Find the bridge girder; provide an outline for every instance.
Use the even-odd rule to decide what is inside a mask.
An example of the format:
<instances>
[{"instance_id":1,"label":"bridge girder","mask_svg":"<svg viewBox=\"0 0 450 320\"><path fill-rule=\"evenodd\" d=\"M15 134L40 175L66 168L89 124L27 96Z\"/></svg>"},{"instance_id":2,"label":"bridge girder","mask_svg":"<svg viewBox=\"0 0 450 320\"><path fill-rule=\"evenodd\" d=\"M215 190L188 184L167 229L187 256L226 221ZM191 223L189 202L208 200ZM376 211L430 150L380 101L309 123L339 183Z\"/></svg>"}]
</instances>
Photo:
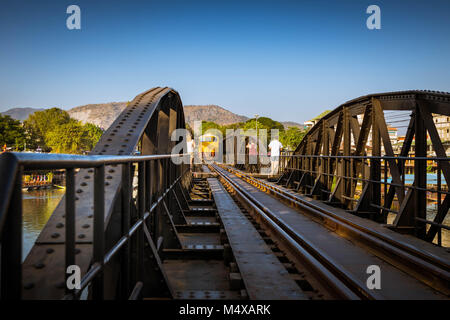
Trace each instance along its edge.
<instances>
[{"instance_id":1,"label":"bridge girder","mask_svg":"<svg viewBox=\"0 0 450 320\"><path fill-rule=\"evenodd\" d=\"M138 95L128 105L104 133L90 155L132 155L137 148L142 155L157 154L170 154L172 145L181 141L171 141L171 133L178 128L185 128L185 123L182 103L179 95L174 89L156 87ZM23 281L22 298L27 299L61 299L65 293L65 265L64 261L65 233L65 197L63 197L45 226L23 264ZM83 276L89 270L93 257L93 212L94 192L93 181L94 169L80 169L75 175L76 259L75 263L80 267ZM121 165L105 166L105 250L109 249L123 235L121 215L124 201L122 192L124 175ZM159 175L159 179L148 179L146 203L144 207L148 209L152 201L182 175L182 167L173 165L168 159L166 162L160 161L154 164L139 165L139 170L146 170L147 177ZM120 298L117 293L130 294L125 290L119 290L120 257L115 257L116 261L105 266L104 274L105 282L105 299ZM127 209L131 216L136 216L139 204L137 203ZM170 296L170 289L163 286L159 295ZM129 176L131 187L134 174L133 166L130 166ZM133 203L133 190L132 186L128 195ZM183 176L182 183L185 188L189 183ZM147 263L158 263L156 260ZM152 243L150 249L155 250ZM162 214L158 207L158 214Z\"/></svg>"},{"instance_id":2,"label":"bridge girder","mask_svg":"<svg viewBox=\"0 0 450 320\"><path fill-rule=\"evenodd\" d=\"M431 144L439 160L439 166L446 181L450 183L450 167L445 150L433 120L434 115L450 116L450 93L416 90L367 95L344 103L323 117L309 131L294 152L294 156L285 160L285 169L279 181L287 186L293 186L301 192L323 200L330 204L342 207L353 213L384 223L389 212L396 212L393 208L394 199L398 200L399 208L392 228L399 230L408 230L429 241L434 239L438 231L437 225L430 225L427 231L425 222L419 219L426 219L426 191L421 189L426 189L426 160L415 160L413 188L405 187L404 175L405 161L395 157L408 157L412 152L412 144L415 148L414 157L427 157L427 134L431 139ZM384 111L409 111L410 119L404 142L399 154L395 154L390 139ZM450 207L450 195L446 194L433 221L436 224L442 223ZM382 170L390 173L392 185L386 184L383 198L381 192L382 178ZM357 183L361 188L361 194L356 195ZM368 145L369 135L372 143Z\"/></svg>"}]
</instances>

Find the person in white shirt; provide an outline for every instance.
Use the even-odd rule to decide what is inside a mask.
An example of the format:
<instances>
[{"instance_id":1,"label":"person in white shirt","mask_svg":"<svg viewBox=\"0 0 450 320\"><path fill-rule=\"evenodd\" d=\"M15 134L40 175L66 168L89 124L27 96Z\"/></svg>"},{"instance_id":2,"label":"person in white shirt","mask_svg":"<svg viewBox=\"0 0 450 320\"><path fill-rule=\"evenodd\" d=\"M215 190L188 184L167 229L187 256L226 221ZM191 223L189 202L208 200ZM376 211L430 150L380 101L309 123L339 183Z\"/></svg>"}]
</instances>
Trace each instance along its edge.
<instances>
[{"instance_id":1,"label":"person in white shirt","mask_svg":"<svg viewBox=\"0 0 450 320\"><path fill-rule=\"evenodd\" d=\"M192 169L194 157L193 156L194 149L195 143L194 145L194 140L191 138L187 143L187 152L190 156L190 165Z\"/></svg>"},{"instance_id":2,"label":"person in white shirt","mask_svg":"<svg viewBox=\"0 0 450 320\"><path fill-rule=\"evenodd\" d=\"M271 175L274 175L278 173L279 165L280 150L284 147L283 146L275 137L270 143L268 147L269 147L271 155Z\"/></svg>"}]
</instances>

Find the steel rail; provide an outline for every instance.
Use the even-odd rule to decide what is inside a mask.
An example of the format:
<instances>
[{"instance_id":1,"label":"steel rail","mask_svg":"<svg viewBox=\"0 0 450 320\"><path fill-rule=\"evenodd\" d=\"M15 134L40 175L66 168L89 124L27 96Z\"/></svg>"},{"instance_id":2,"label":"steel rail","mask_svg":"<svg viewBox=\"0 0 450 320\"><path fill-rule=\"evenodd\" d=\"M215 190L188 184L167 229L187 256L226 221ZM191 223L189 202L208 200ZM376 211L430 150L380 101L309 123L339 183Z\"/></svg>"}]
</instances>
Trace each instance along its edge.
<instances>
[{"instance_id":1,"label":"steel rail","mask_svg":"<svg viewBox=\"0 0 450 320\"><path fill-rule=\"evenodd\" d=\"M229 167L227 169L248 182L270 191L270 193L285 201L289 204L300 208L306 211L313 216L318 217L322 220L332 222L344 230L358 237L358 241L363 241L370 244L371 248L376 249L389 256L396 259L401 258L401 264L395 264L396 267L402 267L408 271L415 267L417 280L421 281L431 287L445 294L450 295L450 265L448 260L445 260L427 251L420 250L408 243L399 241L393 238L333 213L309 202L303 200L279 188L255 178L251 177L242 171Z\"/></svg>"},{"instance_id":2,"label":"steel rail","mask_svg":"<svg viewBox=\"0 0 450 320\"><path fill-rule=\"evenodd\" d=\"M302 256L302 260L308 262L309 267L313 268L313 273L320 276L316 279L326 286L330 286L334 293L345 299L359 299L382 300L382 296L374 292L370 292L364 284L353 276L340 265L336 262L332 260L329 256L296 232L288 225L276 217L272 211L257 200L234 182L219 168L215 165L211 165L221 178L222 177L245 202L252 207L255 211L270 227L281 238L292 248L294 248L296 255Z\"/></svg>"}]
</instances>

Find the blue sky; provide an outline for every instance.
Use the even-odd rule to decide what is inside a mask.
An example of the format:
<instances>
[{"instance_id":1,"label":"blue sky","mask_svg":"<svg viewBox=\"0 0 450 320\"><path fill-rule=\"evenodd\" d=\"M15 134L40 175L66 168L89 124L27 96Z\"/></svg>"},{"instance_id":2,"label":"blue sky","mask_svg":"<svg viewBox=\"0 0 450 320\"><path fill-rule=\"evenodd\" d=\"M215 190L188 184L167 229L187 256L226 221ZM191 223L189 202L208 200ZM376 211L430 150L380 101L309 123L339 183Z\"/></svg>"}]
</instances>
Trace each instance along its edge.
<instances>
[{"instance_id":1,"label":"blue sky","mask_svg":"<svg viewBox=\"0 0 450 320\"><path fill-rule=\"evenodd\" d=\"M263 1L112 1L41 1L3 0L0 13L0 112L15 107L59 107L65 109L84 104L131 100L139 93L154 86L170 86L180 92L184 104L217 104L239 114L268 116L277 120L303 122L350 99L369 93L410 89L450 90L450 0L409 1L392 0L386 1ZM67 30L66 25L66 9L71 3L81 7L81 30ZM366 29L366 9L371 3L381 7L381 30Z\"/></svg>"}]
</instances>

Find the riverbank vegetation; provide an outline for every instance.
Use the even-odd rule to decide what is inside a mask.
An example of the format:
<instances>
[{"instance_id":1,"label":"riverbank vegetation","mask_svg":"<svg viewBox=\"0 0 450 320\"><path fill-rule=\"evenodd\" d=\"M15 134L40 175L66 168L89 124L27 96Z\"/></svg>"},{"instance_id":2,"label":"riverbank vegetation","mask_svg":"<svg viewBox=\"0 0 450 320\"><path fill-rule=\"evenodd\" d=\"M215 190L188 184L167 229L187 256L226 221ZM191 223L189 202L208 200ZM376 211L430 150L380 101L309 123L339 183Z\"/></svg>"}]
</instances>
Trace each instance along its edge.
<instances>
[{"instance_id":1,"label":"riverbank vegetation","mask_svg":"<svg viewBox=\"0 0 450 320\"><path fill-rule=\"evenodd\" d=\"M271 131L273 129L277 129L279 133L279 140L287 150L294 150L307 132L307 129L303 129L298 127L289 127L285 129L282 123L271 119L267 117L261 117L257 119L250 119L245 122L234 123L229 125L220 125L211 121L202 121L201 134L203 134L211 129L216 129L220 131L225 138L226 134L226 129L241 129L245 131L253 129L254 130L258 129L258 131L262 129L267 130L267 140L268 144L272 140Z\"/></svg>"},{"instance_id":2,"label":"riverbank vegetation","mask_svg":"<svg viewBox=\"0 0 450 320\"><path fill-rule=\"evenodd\" d=\"M43 111L39 111L32 114L22 123L7 116L0 115L0 143L3 148L8 147L15 151L22 151L29 150L33 151L40 150L44 152L82 154L91 151L102 135L102 130L98 127L89 123L84 124L81 122L70 117L66 111L56 108L52 108Z\"/></svg>"}]
</instances>

